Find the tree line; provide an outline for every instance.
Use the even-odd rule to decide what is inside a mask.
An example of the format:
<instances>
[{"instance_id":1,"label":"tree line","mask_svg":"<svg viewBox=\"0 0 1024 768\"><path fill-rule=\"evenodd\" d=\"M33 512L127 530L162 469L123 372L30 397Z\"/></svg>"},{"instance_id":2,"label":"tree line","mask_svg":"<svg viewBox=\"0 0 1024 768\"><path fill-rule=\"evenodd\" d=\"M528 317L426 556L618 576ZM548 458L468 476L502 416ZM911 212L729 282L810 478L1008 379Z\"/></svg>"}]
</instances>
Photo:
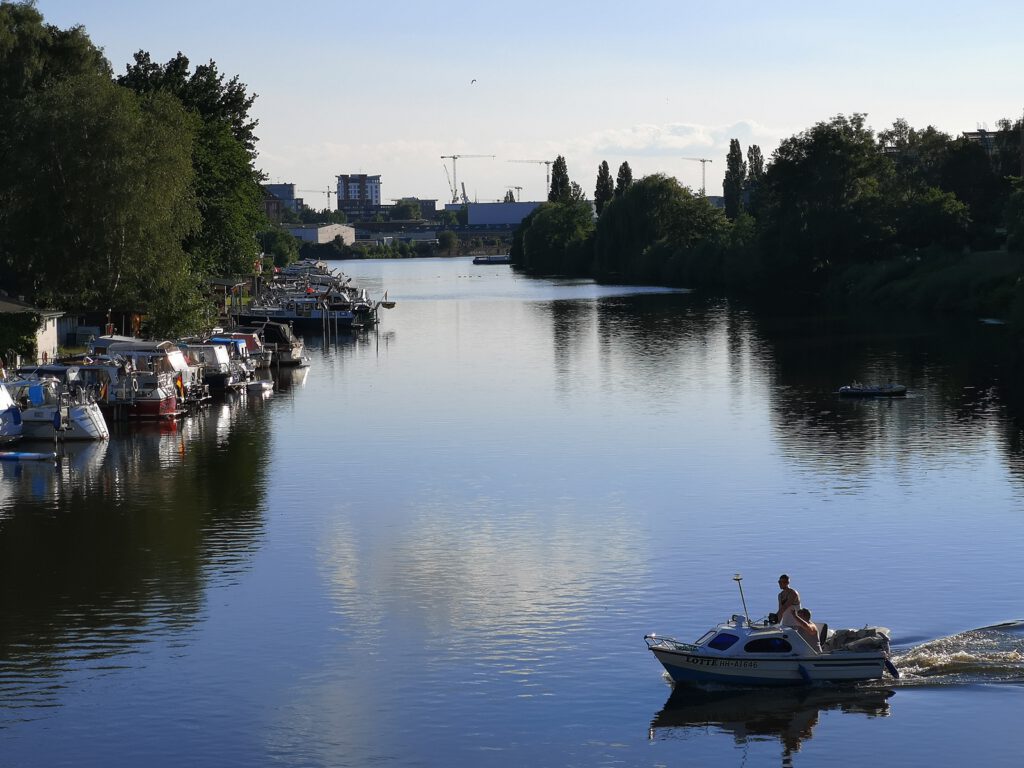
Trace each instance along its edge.
<instances>
[{"instance_id":1,"label":"tree line","mask_svg":"<svg viewBox=\"0 0 1024 768\"><path fill-rule=\"evenodd\" d=\"M256 122L249 113L255 98L237 77L226 78L213 61L195 66L181 53L162 65L140 50L119 77L80 25L66 30L47 24L32 2L1 2L0 11L0 169L0 289L30 297L36 304L77 311L133 310L146 313L153 333L171 334L192 331L211 321L212 306L205 293L206 278L251 272L260 252L257 235L269 227L262 206L261 175L255 168Z\"/></svg>"},{"instance_id":2,"label":"tree line","mask_svg":"<svg viewBox=\"0 0 1024 768\"><path fill-rule=\"evenodd\" d=\"M760 147L751 144L744 155L738 139L730 142L723 185L723 208L666 175L655 174L633 181L626 162L613 186L607 161L598 166L593 206L568 178L564 157L554 161L549 199L525 219L513 239L512 263L528 273L591 276L601 281L691 287L813 300L911 304L930 309L956 309L991 312L1024 321L1020 252L1024 250L1024 120L1000 120L996 130L971 138L950 136L930 126L917 130L902 119L877 134L867 126L865 114L837 115L783 141L766 162Z\"/></svg>"}]
</instances>

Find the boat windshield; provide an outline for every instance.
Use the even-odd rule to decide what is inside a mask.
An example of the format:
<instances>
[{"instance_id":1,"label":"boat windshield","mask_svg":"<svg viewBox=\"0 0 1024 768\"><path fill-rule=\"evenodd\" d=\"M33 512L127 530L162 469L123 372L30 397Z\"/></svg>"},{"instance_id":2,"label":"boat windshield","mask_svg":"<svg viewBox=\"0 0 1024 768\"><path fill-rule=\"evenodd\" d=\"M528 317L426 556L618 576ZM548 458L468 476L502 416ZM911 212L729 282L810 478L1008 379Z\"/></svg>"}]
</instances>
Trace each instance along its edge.
<instances>
[{"instance_id":1,"label":"boat windshield","mask_svg":"<svg viewBox=\"0 0 1024 768\"><path fill-rule=\"evenodd\" d=\"M723 631L707 644L708 647L716 650L725 651L738 641L739 638L735 635Z\"/></svg>"},{"instance_id":2,"label":"boat windshield","mask_svg":"<svg viewBox=\"0 0 1024 768\"><path fill-rule=\"evenodd\" d=\"M752 640L745 645L744 650L750 653L787 653L792 651L792 646L787 640L780 637L770 637L768 638L760 638Z\"/></svg>"},{"instance_id":3,"label":"boat windshield","mask_svg":"<svg viewBox=\"0 0 1024 768\"><path fill-rule=\"evenodd\" d=\"M709 630L694 643L696 645L702 645L708 640L716 634L716 630Z\"/></svg>"}]
</instances>

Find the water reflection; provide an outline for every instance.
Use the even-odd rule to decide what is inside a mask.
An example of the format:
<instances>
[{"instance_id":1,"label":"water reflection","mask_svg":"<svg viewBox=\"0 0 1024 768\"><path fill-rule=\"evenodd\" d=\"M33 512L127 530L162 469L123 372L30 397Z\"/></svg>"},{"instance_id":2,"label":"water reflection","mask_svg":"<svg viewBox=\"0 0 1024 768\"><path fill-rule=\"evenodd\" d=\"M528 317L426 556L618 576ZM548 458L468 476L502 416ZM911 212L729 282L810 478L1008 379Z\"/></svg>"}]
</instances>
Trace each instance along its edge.
<instances>
[{"instance_id":1,"label":"water reflection","mask_svg":"<svg viewBox=\"0 0 1024 768\"><path fill-rule=\"evenodd\" d=\"M549 325L553 343L555 386L562 396L586 388L594 374L611 394L639 391L672 401L684 398L692 404L710 396L725 397L734 411L747 409L754 400L766 400L779 451L798 464L848 479L866 475L882 460L898 466L909 452L938 463L991 442L993 429L1000 428L1005 458L1018 477L1024 477L1024 392L1014 384L1024 372L1024 358L1004 327L971 323L959 318L942 325L919 318L876 314L832 316L788 316L688 294L643 292L533 304L532 311ZM835 395L838 387L855 379L874 382L898 381L910 387L907 399L845 400Z\"/></svg>"},{"instance_id":2,"label":"water reflection","mask_svg":"<svg viewBox=\"0 0 1024 768\"><path fill-rule=\"evenodd\" d=\"M209 576L243 565L261 535L268 441L265 402L254 398L234 404L221 404L176 425L123 425L109 442L61 447L59 462L1 466L5 497L0 512L0 673L0 728L5 724L4 708L16 711L53 705L68 671L96 672L131 663L123 654L158 636L189 630L202 611L203 591Z\"/></svg>"},{"instance_id":3,"label":"water reflection","mask_svg":"<svg viewBox=\"0 0 1024 768\"><path fill-rule=\"evenodd\" d=\"M738 745L754 741L778 740L782 747L781 765L795 765L794 756L812 736L823 712L838 711L847 714L860 714L870 718L887 716L891 713L889 700L896 692L890 688L860 687L803 687L767 690L715 690L678 686L672 692L661 711L651 720L649 739L682 738L705 734L709 728L732 736Z\"/></svg>"}]
</instances>

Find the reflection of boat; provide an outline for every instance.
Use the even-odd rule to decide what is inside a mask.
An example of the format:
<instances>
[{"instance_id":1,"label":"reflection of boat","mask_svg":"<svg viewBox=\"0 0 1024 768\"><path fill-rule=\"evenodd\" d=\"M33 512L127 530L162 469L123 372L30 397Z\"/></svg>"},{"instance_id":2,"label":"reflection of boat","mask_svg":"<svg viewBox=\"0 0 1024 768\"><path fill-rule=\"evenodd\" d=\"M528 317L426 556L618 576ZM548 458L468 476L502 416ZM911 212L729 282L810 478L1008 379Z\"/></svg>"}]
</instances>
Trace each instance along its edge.
<instances>
[{"instance_id":1,"label":"reflection of boat","mask_svg":"<svg viewBox=\"0 0 1024 768\"><path fill-rule=\"evenodd\" d=\"M828 634L819 653L794 628L776 624L751 622L741 615L735 616L709 631L694 643L683 643L672 638L649 635L644 638L648 646L675 682L720 683L747 685L797 685L815 682L844 682L880 679L886 670L895 676L899 676L889 659L889 630L875 626L861 630L838 630Z\"/></svg>"},{"instance_id":2,"label":"reflection of boat","mask_svg":"<svg viewBox=\"0 0 1024 768\"><path fill-rule=\"evenodd\" d=\"M650 739L677 736L687 737L691 729L703 733L711 727L732 735L738 743L777 737L785 749L784 756L799 750L802 742L811 738L821 712L834 711L871 717L889 716L889 698L895 694L892 689L879 687L815 686L766 691L762 689L728 690L705 690L700 688L679 686L675 688L662 709L653 717L648 733Z\"/></svg>"},{"instance_id":3,"label":"reflection of boat","mask_svg":"<svg viewBox=\"0 0 1024 768\"><path fill-rule=\"evenodd\" d=\"M282 369L275 373L275 389L279 392L286 392L294 388L300 388L304 386L310 370L308 366L298 368Z\"/></svg>"},{"instance_id":4,"label":"reflection of boat","mask_svg":"<svg viewBox=\"0 0 1024 768\"><path fill-rule=\"evenodd\" d=\"M0 451L0 461L55 461L58 455L53 452L37 452L15 451Z\"/></svg>"},{"instance_id":5,"label":"reflection of boat","mask_svg":"<svg viewBox=\"0 0 1024 768\"><path fill-rule=\"evenodd\" d=\"M252 392L265 392L273 390L273 381L269 379L253 379L246 384L247 391Z\"/></svg>"},{"instance_id":6,"label":"reflection of boat","mask_svg":"<svg viewBox=\"0 0 1024 768\"><path fill-rule=\"evenodd\" d=\"M853 384L841 386L837 392L840 396L849 397L894 397L905 396L907 393L907 387L903 385L894 383L882 384L874 384L870 385L854 382Z\"/></svg>"},{"instance_id":7,"label":"reflection of boat","mask_svg":"<svg viewBox=\"0 0 1024 768\"><path fill-rule=\"evenodd\" d=\"M501 264L510 264L510 254L506 254L502 255L481 255L473 258L472 263L476 265Z\"/></svg>"}]
</instances>

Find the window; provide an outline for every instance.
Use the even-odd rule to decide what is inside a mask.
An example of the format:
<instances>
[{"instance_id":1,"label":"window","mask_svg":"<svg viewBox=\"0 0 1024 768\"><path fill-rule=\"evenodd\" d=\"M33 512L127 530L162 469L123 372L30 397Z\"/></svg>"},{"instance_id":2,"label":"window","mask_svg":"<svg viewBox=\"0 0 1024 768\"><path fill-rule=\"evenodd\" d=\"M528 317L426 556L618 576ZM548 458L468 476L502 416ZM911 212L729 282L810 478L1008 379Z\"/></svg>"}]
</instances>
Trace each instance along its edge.
<instances>
[{"instance_id":1,"label":"window","mask_svg":"<svg viewBox=\"0 0 1024 768\"><path fill-rule=\"evenodd\" d=\"M747 643L743 650L749 653L783 653L792 651L792 647L788 641L781 637L771 637L769 638L761 638L753 640Z\"/></svg>"},{"instance_id":2,"label":"window","mask_svg":"<svg viewBox=\"0 0 1024 768\"><path fill-rule=\"evenodd\" d=\"M729 648L736 643L739 638L735 635L723 632L708 643L708 647L717 650L723 651Z\"/></svg>"},{"instance_id":3,"label":"window","mask_svg":"<svg viewBox=\"0 0 1024 768\"><path fill-rule=\"evenodd\" d=\"M706 633L699 639L695 642L695 645L702 645L708 640L715 635L715 630L711 630Z\"/></svg>"}]
</instances>

